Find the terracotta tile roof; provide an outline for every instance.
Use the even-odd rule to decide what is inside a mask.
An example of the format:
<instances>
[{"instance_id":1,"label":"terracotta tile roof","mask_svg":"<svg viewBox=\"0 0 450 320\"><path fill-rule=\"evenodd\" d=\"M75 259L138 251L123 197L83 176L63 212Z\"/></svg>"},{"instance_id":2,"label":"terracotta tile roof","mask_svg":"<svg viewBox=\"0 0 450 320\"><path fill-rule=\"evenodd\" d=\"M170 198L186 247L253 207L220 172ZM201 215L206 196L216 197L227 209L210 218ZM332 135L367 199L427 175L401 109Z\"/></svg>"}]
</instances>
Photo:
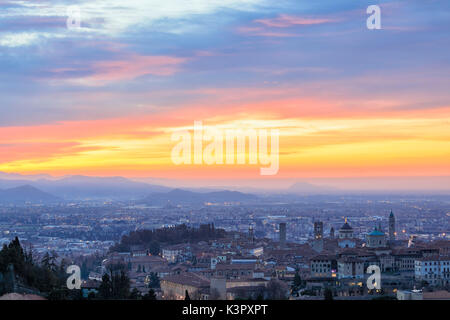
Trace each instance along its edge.
<instances>
[{"instance_id":1,"label":"terracotta tile roof","mask_svg":"<svg viewBox=\"0 0 450 320\"><path fill-rule=\"evenodd\" d=\"M439 290L441 291L428 292L424 292L423 295L423 299L426 300L450 300L450 292L443 290Z\"/></svg>"},{"instance_id":2,"label":"terracotta tile roof","mask_svg":"<svg viewBox=\"0 0 450 320\"><path fill-rule=\"evenodd\" d=\"M9 293L0 297L0 300L48 300L43 297L37 295L31 294L23 294L13 293Z\"/></svg>"},{"instance_id":3,"label":"terracotta tile roof","mask_svg":"<svg viewBox=\"0 0 450 320\"><path fill-rule=\"evenodd\" d=\"M176 275L169 275L163 278L161 281L176 283L184 285L187 285L199 288L202 287L208 287L210 284L210 280L207 278L203 276L196 273L187 272L182 274Z\"/></svg>"}]
</instances>

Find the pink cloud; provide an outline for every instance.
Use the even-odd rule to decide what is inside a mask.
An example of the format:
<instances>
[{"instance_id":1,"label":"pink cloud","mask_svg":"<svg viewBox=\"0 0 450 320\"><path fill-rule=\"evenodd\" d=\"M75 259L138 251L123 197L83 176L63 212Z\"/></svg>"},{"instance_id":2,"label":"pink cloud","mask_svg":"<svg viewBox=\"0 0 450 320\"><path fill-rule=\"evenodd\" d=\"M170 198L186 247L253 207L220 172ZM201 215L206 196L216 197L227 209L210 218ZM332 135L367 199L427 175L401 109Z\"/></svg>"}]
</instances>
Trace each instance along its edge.
<instances>
[{"instance_id":1,"label":"pink cloud","mask_svg":"<svg viewBox=\"0 0 450 320\"><path fill-rule=\"evenodd\" d=\"M169 76L179 71L179 65L185 62L186 58L181 58L166 56L146 56L134 55L124 60L106 61L97 62L93 65L94 75L90 77L92 80L109 81L130 80L147 74L163 76Z\"/></svg>"},{"instance_id":2,"label":"pink cloud","mask_svg":"<svg viewBox=\"0 0 450 320\"><path fill-rule=\"evenodd\" d=\"M258 19L253 21L264 25L268 27L285 28L297 25L311 25L328 23L337 21L336 19L322 18L309 18L299 17L282 14L275 18L269 19Z\"/></svg>"},{"instance_id":3,"label":"pink cloud","mask_svg":"<svg viewBox=\"0 0 450 320\"><path fill-rule=\"evenodd\" d=\"M86 76L69 78L67 82L73 82L79 84L92 86L103 85L109 82L132 80L145 75L168 76L172 75L180 71L180 65L189 60L185 58L166 56L145 56L134 54L130 54L118 60L110 60L93 62L88 66L91 74ZM78 70L74 68L60 68L52 70L53 73L63 73Z\"/></svg>"}]
</instances>

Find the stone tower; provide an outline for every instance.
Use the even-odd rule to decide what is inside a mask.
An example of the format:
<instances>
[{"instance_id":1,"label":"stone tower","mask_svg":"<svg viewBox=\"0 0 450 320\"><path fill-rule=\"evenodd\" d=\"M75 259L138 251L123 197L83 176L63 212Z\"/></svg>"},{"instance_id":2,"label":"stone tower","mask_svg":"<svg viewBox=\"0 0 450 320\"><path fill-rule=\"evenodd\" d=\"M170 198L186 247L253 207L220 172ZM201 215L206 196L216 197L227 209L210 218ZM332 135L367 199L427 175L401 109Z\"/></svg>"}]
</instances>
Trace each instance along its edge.
<instances>
[{"instance_id":1,"label":"stone tower","mask_svg":"<svg viewBox=\"0 0 450 320\"><path fill-rule=\"evenodd\" d=\"M248 232L249 240L252 242L254 242L254 230L252 225L250 225L249 228Z\"/></svg>"},{"instance_id":2,"label":"stone tower","mask_svg":"<svg viewBox=\"0 0 450 320\"><path fill-rule=\"evenodd\" d=\"M320 222L314 222L314 238L317 239L322 239L323 237L323 222L319 221Z\"/></svg>"},{"instance_id":3,"label":"stone tower","mask_svg":"<svg viewBox=\"0 0 450 320\"><path fill-rule=\"evenodd\" d=\"M392 209L389 216L389 239L390 241L394 241L395 239L395 219Z\"/></svg>"},{"instance_id":4,"label":"stone tower","mask_svg":"<svg viewBox=\"0 0 450 320\"><path fill-rule=\"evenodd\" d=\"M323 222L319 221L315 222L314 223L314 238L312 241L312 249L318 253L322 252L323 250L324 245L323 232Z\"/></svg>"},{"instance_id":5,"label":"stone tower","mask_svg":"<svg viewBox=\"0 0 450 320\"><path fill-rule=\"evenodd\" d=\"M283 222L279 224L279 241L281 246L284 246L286 242L286 224L287 223Z\"/></svg>"}]
</instances>

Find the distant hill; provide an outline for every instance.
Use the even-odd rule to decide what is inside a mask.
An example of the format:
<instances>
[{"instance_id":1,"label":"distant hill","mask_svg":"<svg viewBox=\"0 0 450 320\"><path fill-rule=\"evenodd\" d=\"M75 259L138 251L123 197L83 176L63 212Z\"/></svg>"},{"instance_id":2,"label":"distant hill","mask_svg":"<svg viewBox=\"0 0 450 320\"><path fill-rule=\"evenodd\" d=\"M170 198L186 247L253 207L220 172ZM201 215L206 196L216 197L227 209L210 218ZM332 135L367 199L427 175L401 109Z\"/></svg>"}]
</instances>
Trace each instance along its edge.
<instances>
[{"instance_id":1,"label":"distant hill","mask_svg":"<svg viewBox=\"0 0 450 320\"><path fill-rule=\"evenodd\" d=\"M339 191L339 189L330 187L323 186L319 186L305 182L297 182L287 189L287 193L300 194L323 194L334 193L338 191Z\"/></svg>"},{"instance_id":2,"label":"distant hill","mask_svg":"<svg viewBox=\"0 0 450 320\"><path fill-rule=\"evenodd\" d=\"M44 191L52 193L65 199L79 200L90 199L101 199L122 200L139 199L151 193L171 191L171 188L132 181L122 177L98 177L76 176L71 176L56 181L44 180L37 181L36 184Z\"/></svg>"},{"instance_id":3,"label":"distant hill","mask_svg":"<svg viewBox=\"0 0 450 320\"><path fill-rule=\"evenodd\" d=\"M7 204L35 203L52 203L56 202L61 201L61 199L51 194L42 191L32 186L28 185L24 185L17 187L13 188L4 190L0 190L0 203Z\"/></svg>"},{"instance_id":4,"label":"distant hill","mask_svg":"<svg viewBox=\"0 0 450 320\"><path fill-rule=\"evenodd\" d=\"M0 171L0 179L11 180L24 180L31 181L41 179L52 179L52 176L51 176L47 174L25 175L16 173L8 173Z\"/></svg>"},{"instance_id":5,"label":"distant hill","mask_svg":"<svg viewBox=\"0 0 450 320\"><path fill-rule=\"evenodd\" d=\"M243 193L235 191L218 191L202 193L183 190L181 189L176 189L166 193L158 193L152 194L141 200L138 202L140 203L156 205L163 205L168 203L177 204L199 204L207 202L215 203L234 202L245 202L254 201L259 198L255 195Z\"/></svg>"},{"instance_id":6,"label":"distant hill","mask_svg":"<svg viewBox=\"0 0 450 320\"><path fill-rule=\"evenodd\" d=\"M18 180L0 179L0 189L13 188L27 184L43 191L54 195L66 200L134 200L141 199L151 193L155 193L166 192L172 190L171 188L134 181L121 177L98 177L76 176L69 176L56 180L42 179L31 181L22 179Z\"/></svg>"}]
</instances>

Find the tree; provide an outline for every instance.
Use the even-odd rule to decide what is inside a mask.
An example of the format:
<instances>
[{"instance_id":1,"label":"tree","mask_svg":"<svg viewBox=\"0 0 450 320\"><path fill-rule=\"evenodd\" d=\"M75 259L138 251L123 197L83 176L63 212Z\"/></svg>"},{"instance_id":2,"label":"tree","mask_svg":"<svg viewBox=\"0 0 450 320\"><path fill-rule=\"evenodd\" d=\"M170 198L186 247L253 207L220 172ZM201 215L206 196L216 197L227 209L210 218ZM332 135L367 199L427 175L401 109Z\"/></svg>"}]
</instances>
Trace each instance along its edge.
<instances>
[{"instance_id":1,"label":"tree","mask_svg":"<svg viewBox=\"0 0 450 320\"><path fill-rule=\"evenodd\" d=\"M102 299L128 299L130 295L130 280L126 273L122 268L117 270L117 266L109 266L109 274L105 273L102 278L102 282L99 288L99 293Z\"/></svg>"},{"instance_id":2,"label":"tree","mask_svg":"<svg viewBox=\"0 0 450 320\"><path fill-rule=\"evenodd\" d=\"M153 255L158 255L160 252L160 245L158 241L153 240L153 241L150 242L149 247L149 253Z\"/></svg>"},{"instance_id":3,"label":"tree","mask_svg":"<svg viewBox=\"0 0 450 320\"><path fill-rule=\"evenodd\" d=\"M293 283L291 287L291 292L293 293L295 292L298 297L298 291L301 287L302 285L302 281L300 276L297 270L294 277Z\"/></svg>"},{"instance_id":4,"label":"tree","mask_svg":"<svg viewBox=\"0 0 450 320\"><path fill-rule=\"evenodd\" d=\"M142 299L142 295L141 294L137 288L135 288L131 291L129 299L130 298L132 300L140 300Z\"/></svg>"},{"instance_id":5,"label":"tree","mask_svg":"<svg viewBox=\"0 0 450 320\"><path fill-rule=\"evenodd\" d=\"M160 280L156 272L151 272L150 274L150 278L149 287L152 288L160 288Z\"/></svg>"},{"instance_id":6,"label":"tree","mask_svg":"<svg viewBox=\"0 0 450 320\"><path fill-rule=\"evenodd\" d=\"M331 289L330 288L326 288L324 291L324 300L333 300L333 293Z\"/></svg>"},{"instance_id":7,"label":"tree","mask_svg":"<svg viewBox=\"0 0 450 320\"><path fill-rule=\"evenodd\" d=\"M267 293L268 300L284 300L287 298L286 295L287 291L288 293L288 289L285 283L284 283L279 280L273 279L268 282L266 289Z\"/></svg>"},{"instance_id":8,"label":"tree","mask_svg":"<svg viewBox=\"0 0 450 320\"><path fill-rule=\"evenodd\" d=\"M6 274L10 273L12 279L29 290L36 291L50 299L77 299L77 293L69 295L65 287L65 282L67 278L65 271L66 262L63 260L59 266L56 262L56 254L50 254L47 252L40 264L34 261L31 248L27 251L23 249L17 237L7 245L5 244L0 252L0 272ZM2 291L9 289L4 286L0 290L0 295L5 292Z\"/></svg>"},{"instance_id":9,"label":"tree","mask_svg":"<svg viewBox=\"0 0 450 320\"><path fill-rule=\"evenodd\" d=\"M102 277L102 282L99 287L99 293L101 298L104 299L110 299L112 296L112 287L111 280L108 274L106 272Z\"/></svg>"},{"instance_id":10,"label":"tree","mask_svg":"<svg viewBox=\"0 0 450 320\"><path fill-rule=\"evenodd\" d=\"M185 299L183 300L191 300L189 294L188 290L186 290L185 293Z\"/></svg>"},{"instance_id":11,"label":"tree","mask_svg":"<svg viewBox=\"0 0 450 320\"><path fill-rule=\"evenodd\" d=\"M144 301L145 300L157 300L156 295L153 289L150 289L149 292L142 297Z\"/></svg>"}]
</instances>

